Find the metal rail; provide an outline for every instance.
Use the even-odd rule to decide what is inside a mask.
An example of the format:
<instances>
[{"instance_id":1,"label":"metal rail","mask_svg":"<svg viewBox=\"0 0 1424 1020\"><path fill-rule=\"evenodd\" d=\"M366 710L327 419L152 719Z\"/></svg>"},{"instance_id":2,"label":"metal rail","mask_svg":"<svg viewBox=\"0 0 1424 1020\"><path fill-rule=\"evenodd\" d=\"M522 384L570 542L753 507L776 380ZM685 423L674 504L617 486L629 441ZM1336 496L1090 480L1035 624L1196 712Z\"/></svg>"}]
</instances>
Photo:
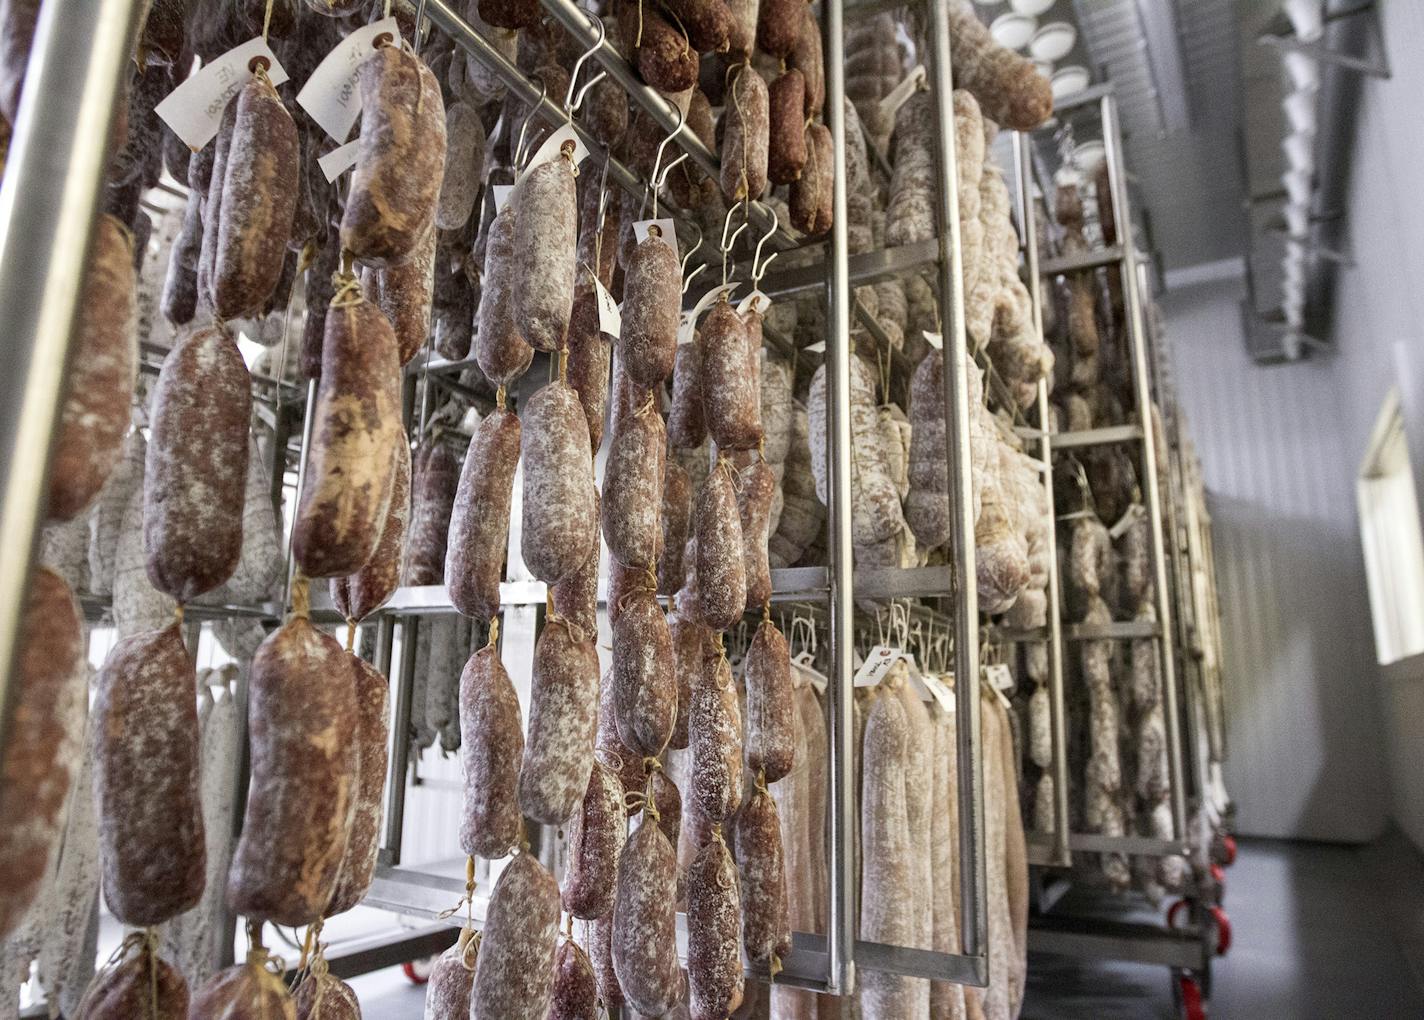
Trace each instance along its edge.
<instances>
[{"instance_id":1,"label":"metal rail","mask_svg":"<svg viewBox=\"0 0 1424 1020\"><path fill-rule=\"evenodd\" d=\"M0 349L0 473L4 485L0 513L6 539L0 545L0 748L4 746L15 703L10 691L34 555L43 518L51 443L64 399L67 368L100 196L109 138L141 8L139 0L76 0L41 4L0 191L0 308L4 309L7 336Z\"/></svg>"}]
</instances>

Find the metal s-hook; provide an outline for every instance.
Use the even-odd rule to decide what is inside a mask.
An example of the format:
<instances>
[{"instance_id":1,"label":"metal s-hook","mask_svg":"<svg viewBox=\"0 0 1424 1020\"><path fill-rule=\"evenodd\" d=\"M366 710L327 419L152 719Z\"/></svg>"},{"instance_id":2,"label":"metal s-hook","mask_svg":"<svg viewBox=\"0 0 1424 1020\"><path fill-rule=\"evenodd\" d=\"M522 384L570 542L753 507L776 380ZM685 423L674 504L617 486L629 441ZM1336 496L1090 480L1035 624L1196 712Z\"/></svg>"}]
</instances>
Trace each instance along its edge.
<instances>
[{"instance_id":1,"label":"metal s-hook","mask_svg":"<svg viewBox=\"0 0 1424 1020\"><path fill-rule=\"evenodd\" d=\"M771 224L768 230L758 241L753 258L751 276L753 290L757 290L767 268L780 252L774 250L763 263L761 259L763 247L770 238L779 228L779 217L775 207L769 207L771 214Z\"/></svg>"},{"instance_id":2,"label":"metal s-hook","mask_svg":"<svg viewBox=\"0 0 1424 1020\"><path fill-rule=\"evenodd\" d=\"M601 70L575 92L579 74L585 62L603 46L606 40L606 26L602 18L595 15L590 12L586 12L597 28L597 40L581 54L575 62L571 71L569 84L563 104L566 110L570 124L574 114L580 107L587 92L606 76L606 71Z\"/></svg>"},{"instance_id":3,"label":"metal s-hook","mask_svg":"<svg viewBox=\"0 0 1424 1020\"><path fill-rule=\"evenodd\" d=\"M516 174L520 169L523 161L525 145L529 123L547 97L548 91L546 83L540 78L540 94L537 100L533 103L520 125L515 148L512 155L512 161Z\"/></svg>"},{"instance_id":4,"label":"metal s-hook","mask_svg":"<svg viewBox=\"0 0 1424 1020\"><path fill-rule=\"evenodd\" d=\"M701 264L694 268L690 275L687 270L688 264L695 253L702 246L704 239L701 229L694 224L691 228L696 232L697 240L682 258L681 263L681 270L683 279L682 294L686 295L692 280L706 268L706 263Z\"/></svg>"},{"instance_id":5,"label":"metal s-hook","mask_svg":"<svg viewBox=\"0 0 1424 1020\"><path fill-rule=\"evenodd\" d=\"M685 114L679 105L677 126L660 142L656 151L655 160L649 180L649 189L652 197L653 211L652 219L657 217L659 193L666 179L667 172L680 161L686 158L687 154L683 154L663 168L662 161L666 147L681 131L685 122Z\"/></svg>"},{"instance_id":6,"label":"metal s-hook","mask_svg":"<svg viewBox=\"0 0 1424 1020\"><path fill-rule=\"evenodd\" d=\"M720 250L722 258L722 286L726 286L728 275L728 257L737 237L750 226L744 212L743 224L728 236L732 218L738 208L744 208L748 200L744 199L731 207L726 214L722 231Z\"/></svg>"}]
</instances>

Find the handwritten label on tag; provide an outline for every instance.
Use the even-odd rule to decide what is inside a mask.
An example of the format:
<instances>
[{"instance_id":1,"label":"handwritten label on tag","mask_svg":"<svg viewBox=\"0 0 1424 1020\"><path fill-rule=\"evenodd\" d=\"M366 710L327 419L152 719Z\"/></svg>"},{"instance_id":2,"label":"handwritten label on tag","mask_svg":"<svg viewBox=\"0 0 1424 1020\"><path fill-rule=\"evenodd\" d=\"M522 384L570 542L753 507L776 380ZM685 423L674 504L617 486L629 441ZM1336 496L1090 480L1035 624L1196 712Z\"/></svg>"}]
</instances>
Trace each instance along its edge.
<instances>
[{"instance_id":1,"label":"handwritten label on tag","mask_svg":"<svg viewBox=\"0 0 1424 1020\"><path fill-rule=\"evenodd\" d=\"M900 108L926 80L926 70L923 64L919 64L879 102L882 116L892 121Z\"/></svg>"},{"instance_id":2,"label":"handwritten label on tag","mask_svg":"<svg viewBox=\"0 0 1424 1020\"><path fill-rule=\"evenodd\" d=\"M598 312L600 332L618 338L621 332L621 315L620 310L610 294L598 279L594 277L596 301Z\"/></svg>"},{"instance_id":3,"label":"handwritten label on tag","mask_svg":"<svg viewBox=\"0 0 1424 1020\"><path fill-rule=\"evenodd\" d=\"M491 186L497 213L503 211L508 201L510 195L514 189L514 185L501 185L497 184Z\"/></svg>"},{"instance_id":4,"label":"handwritten label on tag","mask_svg":"<svg viewBox=\"0 0 1424 1020\"><path fill-rule=\"evenodd\" d=\"M943 341L942 334L923 330L923 334L928 344L935 350L943 350Z\"/></svg>"},{"instance_id":5,"label":"handwritten label on tag","mask_svg":"<svg viewBox=\"0 0 1424 1020\"><path fill-rule=\"evenodd\" d=\"M226 105L254 75L253 63L260 57L266 64L268 77L275 87L289 80L287 74L264 39L257 37L224 53L186 79L155 107L155 111L183 142L195 151L201 149L217 134Z\"/></svg>"},{"instance_id":6,"label":"handwritten label on tag","mask_svg":"<svg viewBox=\"0 0 1424 1020\"><path fill-rule=\"evenodd\" d=\"M1123 514L1110 530L1109 534L1113 540L1120 538L1134 523L1140 517L1146 512L1143 505L1139 503L1133 503Z\"/></svg>"},{"instance_id":7,"label":"handwritten label on tag","mask_svg":"<svg viewBox=\"0 0 1424 1020\"><path fill-rule=\"evenodd\" d=\"M985 678L996 691L1011 691L1014 686L1014 679L1008 664L994 664L983 667Z\"/></svg>"},{"instance_id":8,"label":"handwritten label on tag","mask_svg":"<svg viewBox=\"0 0 1424 1020\"><path fill-rule=\"evenodd\" d=\"M353 140L318 158L318 163L328 181L333 182L344 172L354 166L359 154L359 140Z\"/></svg>"},{"instance_id":9,"label":"handwritten label on tag","mask_svg":"<svg viewBox=\"0 0 1424 1020\"><path fill-rule=\"evenodd\" d=\"M633 226L636 241L640 243L646 239L652 227L657 227L657 236L671 247L674 253L678 253L674 219L669 218L661 218L657 219L636 221Z\"/></svg>"},{"instance_id":10,"label":"handwritten label on tag","mask_svg":"<svg viewBox=\"0 0 1424 1020\"><path fill-rule=\"evenodd\" d=\"M938 676L931 674L923 674L920 679L922 684L927 689L933 700L945 713L951 713L955 711L955 700L954 691Z\"/></svg>"},{"instance_id":11,"label":"handwritten label on tag","mask_svg":"<svg viewBox=\"0 0 1424 1020\"><path fill-rule=\"evenodd\" d=\"M677 345L693 343L695 336L695 322L690 312L682 312L680 315L677 336Z\"/></svg>"},{"instance_id":12,"label":"handwritten label on tag","mask_svg":"<svg viewBox=\"0 0 1424 1020\"><path fill-rule=\"evenodd\" d=\"M814 667L815 656L813 652L803 651L792 659L793 668L803 680L810 683L817 693L824 693L828 686L828 679L826 675Z\"/></svg>"},{"instance_id":13,"label":"handwritten label on tag","mask_svg":"<svg viewBox=\"0 0 1424 1020\"><path fill-rule=\"evenodd\" d=\"M750 310L754 310L759 314L764 314L771 305L771 298L759 290L755 290L743 298L737 307L738 314L744 315Z\"/></svg>"},{"instance_id":14,"label":"handwritten label on tag","mask_svg":"<svg viewBox=\"0 0 1424 1020\"><path fill-rule=\"evenodd\" d=\"M587 148L580 140L576 131L569 125L565 125L548 136L515 180L516 186L536 167L552 159L559 157L561 149L566 142L573 142L572 164L576 169L589 154Z\"/></svg>"},{"instance_id":15,"label":"handwritten label on tag","mask_svg":"<svg viewBox=\"0 0 1424 1020\"><path fill-rule=\"evenodd\" d=\"M878 685L901 658L903 652L888 645L878 644L871 648L864 661L854 674L854 687L869 687Z\"/></svg>"},{"instance_id":16,"label":"handwritten label on tag","mask_svg":"<svg viewBox=\"0 0 1424 1020\"><path fill-rule=\"evenodd\" d=\"M376 42L384 36L383 43L400 44L400 32L396 17L392 16L354 30L324 57L296 97L297 102L320 127L336 142L345 143L360 112L362 103L359 85L359 67L376 49Z\"/></svg>"}]
</instances>

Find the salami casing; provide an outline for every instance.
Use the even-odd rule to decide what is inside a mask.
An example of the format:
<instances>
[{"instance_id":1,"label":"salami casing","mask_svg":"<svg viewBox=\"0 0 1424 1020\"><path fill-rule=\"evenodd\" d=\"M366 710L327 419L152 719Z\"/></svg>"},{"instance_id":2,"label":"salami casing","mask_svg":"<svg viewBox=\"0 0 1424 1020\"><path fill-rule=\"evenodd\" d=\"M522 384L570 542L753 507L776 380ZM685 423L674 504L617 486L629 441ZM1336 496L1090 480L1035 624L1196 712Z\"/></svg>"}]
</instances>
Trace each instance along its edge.
<instances>
[{"instance_id":1,"label":"salami casing","mask_svg":"<svg viewBox=\"0 0 1424 1020\"><path fill-rule=\"evenodd\" d=\"M724 197L730 202L760 198L767 185L769 125L768 93L766 83L748 61L728 72L733 76L726 103L724 136L720 169L720 182ZM799 7L799 0L780 0L781 4L792 3ZM763 8L769 0L762 0Z\"/></svg>"},{"instance_id":2,"label":"salami casing","mask_svg":"<svg viewBox=\"0 0 1424 1020\"><path fill-rule=\"evenodd\" d=\"M695 570L699 612L704 623L713 630L725 630L740 618L746 606L746 577L742 536L730 463L722 458L710 473L699 497L694 523L696 542Z\"/></svg>"},{"instance_id":3,"label":"salami casing","mask_svg":"<svg viewBox=\"0 0 1424 1020\"><path fill-rule=\"evenodd\" d=\"M51 519L70 520L93 501L116 463L129 422L137 365L135 273L130 242L118 220L105 214L99 218L85 275L75 341L68 374L67 391L52 444L46 512Z\"/></svg>"},{"instance_id":4,"label":"salami casing","mask_svg":"<svg viewBox=\"0 0 1424 1020\"><path fill-rule=\"evenodd\" d=\"M575 812L568 831L568 862L561 895L564 909L578 918L593 919L607 916L613 907L618 863L627 835L627 812L624 806L624 789L616 773L601 761L595 760L583 800Z\"/></svg>"},{"instance_id":5,"label":"salami casing","mask_svg":"<svg viewBox=\"0 0 1424 1020\"><path fill-rule=\"evenodd\" d=\"M521 549L526 564L535 576L551 585L581 566L597 538L596 493L588 431L578 396L567 383L555 381L542 388L529 401L525 411L521 450L523 458L522 530Z\"/></svg>"},{"instance_id":6,"label":"salami casing","mask_svg":"<svg viewBox=\"0 0 1424 1020\"><path fill-rule=\"evenodd\" d=\"M480 423L472 440L463 465L450 520L450 529L445 561L445 577L452 603L462 614L488 621L498 614L500 604L499 585L503 577L507 550L512 486L521 443L521 426L518 417L506 409L498 409Z\"/></svg>"},{"instance_id":7,"label":"salami casing","mask_svg":"<svg viewBox=\"0 0 1424 1020\"><path fill-rule=\"evenodd\" d=\"M388 685L386 677L370 664L353 654L348 654L347 659L353 672L358 725L354 731L358 763L353 822L344 853L336 889L326 913L330 917L342 913L358 904L370 887L377 861L388 755L387 744L389 734Z\"/></svg>"},{"instance_id":8,"label":"salami casing","mask_svg":"<svg viewBox=\"0 0 1424 1020\"><path fill-rule=\"evenodd\" d=\"M758 964L773 965L773 958L783 956L790 943L790 934L786 918L786 874L776 804L764 787L758 787L737 816L734 840L741 892L743 947L749 959Z\"/></svg>"},{"instance_id":9,"label":"salami casing","mask_svg":"<svg viewBox=\"0 0 1424 1020\"><path fill-rule=\"evenodd\" d=\"M772 592L768 544L771 508L777 489L775 474L769 464L760 455L756 455L749 466L740 473L740 491L736 494L743 541L743 557L746 580L746 609L750 612L769 604Z\"/></svg>"},{"instance_id":10,"label":"salami casing","mask_svg":"<svg viewBox=\"0 0 1424 1020\"><path fill-rule=\"evenodd\" d=\"M765 773L766 782L775 782L787 775L795 764L795 722L798 711L791 679L789 646L785 638L770 620L764 620L757 630L746 656L745 669L746 703L746 755L748 768Z\"/></svg>"},{"instance_id":11,"label":"salami casing","mask_svg":"<svg viewBox=\"0 0 1424 1020\"><path fill-rule=\"evenodd\" d=\"M661 543L657 563L658 594L671 596L680 589L685 579L684 554L692 515L692 497L691 482L686 469L674 459L664 464L660 515Z\"/></svg>"},{"instance_id":12,"label":"salami casing","mask_svg":"<svg viewBox=\"0 0 1424 1020\"><path fill-rule=\"evenodd\" d=\"M118 643L101 668L94 714L97 730L95 790L99 813L104 895L111 912L126 925L154 925L196 905L204 888L206 852L199 789L199 740L194 667L182 640L180 625L176 622L160 630L145 632Z\"/></svg>"},{"instance_id":13,"label":"salami casing","mask_svg":"<svg viewBox=\"0 0 1424 1020\"><path fill-rule=\"evenodd\" d=\"M571 314L568 341L568 380L578 394L588 424L591 449L598 449L602 442L604 425L607 410L612 352L612 343L599 328L596 295L591 287L581 286L576 293Z\"/></svg>"},{"instance_id":14,"label":"salami casing","mask_svg":"<svg viewBox=\"0 0 1424 1020\"><path fill-rule=\"evenodd\" d=\"M686 748L689 743L689 723L693 692L701 682L701 674L704 668L704 656L709 646L711 635L705 626L679 608L669 613L667 618L673 645L678 701L676 718L669 746L674 749Z\"/></svg>"},{"instance_id":15,"label":"salami casing","mask_svg":"<svg viewBox=\"0 0 1424 1020\"><path fill-rule=\"evenodd\" d=\"M377 307L355 292L343 290L328 308L307 475L298 508L292 538L294 558L309 577L346 576L362 568L375 552L391 496L393 447L404 440L399 411L401 378L393 329Z\"/></svg>"},{"instance_id":16,"label":"salami casing","mask_svg":"<svg viewBox=\"0 0 1424 1020\"><path fill-rule=\"evenodd\" d=\"M619 780L622 791L641 791L645 786L647 776L642 756L623 742L618 730L615 691L612 668L603 677L600 688L599 713L595 757L609 768ZM636 801L628 805L629 814L635 814L642 809Z\"/></svg>"},{"instance_id":17,"label":"salami casing","mask_svg":"<svg viewBox=\"0 0 1424 1020\"><path fill-rule=\"evenodd\" d=\"M760 394L758 380L749 370L749 342L744 322L730 302L724 298L714 303L701 328L703 409L708 433L721 451L742 450L754 448L762 437L760 417Z\"/></svg>"},{"instance_id":18,"label":"salami casing","mask_svg":"<svg viewBox=\"0 0 1424 1020\"><path fill-rule=\"evenodd\" d=\"M692 863L687 879L688 976L691 1020L725 1020L742 1001L744 980L738 941L740 921L740 897L735 863L720 831L715 831Z\"/></svg>"},{"instance_id":19,"label":"salami casing","mask_svg":"<svg viewBox=\"0 0 1424 1020\"><path fill-rule=\"evenodd\" d=\"M384 604L399 586L407 523L410 511L410 455L408 446L403 440L394 444L391 468L393 479L391 483L389 503L376 547L369 561L351 576L330 579L330 589L334 605L345 619L359 621Z\"/></svg>"},{"instance_id":20,"label":"salami casing","mask_svg":"<svg viewBox=\"0 0 1424 1020\"><path fill-rule=\"evenodd\" d=\"M650 235L634 247L625 271L621 330L616 345L619 362L631 380L642 387L657 387L673 370L677 352L677 332L681 309L681 268L677 253L668 240Z\"/></svg>"},{"instance_id":21,"label":"salami casing","mask_svg":"<svg viewBox=\"0 0 1424 1020\"><path fill-rule=\"evenodd\" d=\"M560 915L559 891L554 879L530 852L520 852L499 877L491 898L475 971L470 1020L546 1020L551 1004L556 942Z\"/></svg>"},{"instance_id":22,"label":"salami casing","mask_svg":"<svg viewBox=\"0 0 1424 1020\"><path fill-rule=\"evenodd\" d=\"M779 75L769 86L769 116L768 179L775 184L789 184L799 178L807 158L805 125L806 81L801 71L793 67Z\"/></svg>"},{"instance_id":23,"label":"salami casing","mask_svg":"<svg viewBox=\"0 0 1424 1020\"><path fill-rule=\"evenodd\" d=\"M743 790L742 780L743 734L738 693L728 660L721 648L705 647L700 681L693 687L688 722L689 746L692 760L691 797L705 816L713 822L724 822L734 813L741 801Z\"/></svg>"},{"instance_id":24,"label":"salami casing","mask_svg":"<svg viewBox=\"0 0 1424 1020\"><path fill-rule=\"evenodd\" d=\"M707 435L703 407L702 358L702 345L695 341L677 345L673 373L672 396L667 425L669 443L676 448L694 448L702 445Z\"/></svg>"},{"instance_id":25,"label":"salami casing","mask_svg":"<svg viewBox=\"0 0 1424 1020\"><path fill-rule=\"evenodd\" d=\"M460 476L460 467L450 446L435 436L423 441L417 448L413 464L409 535L403 572L403 583L416 586L441 584L443 579L452 512Z\"/></svg>"},{"instance_id":26,"label":"salami casing","mask_svg":"<svg viewBox=\"0 0 1424 1020\"><path fill-rule=\"evenodd\" d=\"M308 925L324 914L336 890L352 827L358 790L360 743L349 738L362 727L354 671L342 647L303 616L295 616L265 640L253 658L249 683L250 789L242 831L228 876L227 903L233 911L255 919L290 925Z\"/></svg>"},{"instance_id":27,"label":"salami casing","mask_svg":"<svg viewBox=\"0 0 1424 1020\"><path fill-rule=\"evenodd\" d=\"M222 327L211 326L190 332L167 354L156 390L146 459L144 497L144 542L148 577L155 587L183 603L220 585L233 574L241 553L243 495L246 481L248 449L247 439L251 406L250 377L236 342Z\"/></svg>"},{"instance_id":28,"label":"salami casing","mask_svg":"<svg viewBox=\"0 0 1424 1020\"><path fill-rule=\"evenodd\" d=\"M630 838L620 861L612 927L612 966L627 1005L648 1016L662 1016L683 998L684 980L678 962L676 943L676 852L661 828L648 817Z\"/></svg>"},{"instance_id":29,"label":"salami casing","mask_svg":"<svg viewBox=\"0 0 1424 1020\"><path fill-rule=\"evenodd\" d=\"M605 465L601 511L603 536L611 554L623 565L651 570L657 565L657 551L662 538L659 516L661 510L666 435L662 420L650 397L640 408L622 418L612 440Z\"/></svg>"},{"instance_id":30,"label":"salami casing","mask_svg":"<svg viewBox=\"0 0 1424 1020\"><path fill-rule=\"evenodd\" d=\"M513 251L516 282L512 298L516 324L527 343L537 350L554 351L565 346L574 294L576 262L578 199L572 158L560 155L528 171L510 199L518 243Z\"/></svg>"},{"instance_id":31,"label":"salami casing","mask_svg":"<svg viewBox=\"0 0 1424 1020\"><path fill-rule=\"evenodd\" d=\"M138 944L141 935L129 937L135 941L124 947L124 957L117 963L98 974L85 994L78 1011L77 1020L130 1020L137 1017L146 1020L182 1020L189 1015L189 991L181 973L169 963ZM195 1010L191 1015L208 1017L216 1014L199 1010L201 996L192 1003Z\"/></svg>"},{"instance_id":32,"label":"salami casing","mask_svg":"<svg viewBox=\"0 0 1424 1020\"><path fill-rule=\"evenodd\" d=\"M456 943L442 954L434 963L426 989L424 1020L465 1020L469 1017L474 975L481 938L479 933L468 927L463 927Z\"/></svg>"},{"instance_id":33,"label":"salami casing","mask_svg":"<svg viewBox=\"0 0 1424 1020\"><path fill-rule=\"evenodd\" d=\"M596 733L599 669L597 652L592 639L562 617L550 618L541 632L535 651L527 736L519 778L519 803L524 815L543 824L561 825L573 814L588 787Z\"/></svg>"},{"instance_id":34,"label":"salami casing","mask_svg":"<svg viewBox=\"0 0 1424 1020\"><path fill-rule=\"evenodd\" d=\"M297 1020L361 1020L361 1011L355 991L345 982L329 973L323 973L318 976L310 974L297 985L293 998Z\"/></svg>"},{"instance_id":35,"label":"salami casing","mask_svg":"<svg viewBox=\"0 0 1424 1020\"><path fill-rule=\"evenodd\" d=\"M477 328L473 346L478 365L485 376L498 386L505 386L524 374L532 361L533 349L524 336L515 313L515 295L522 282L518 279L515 258L515 227L512 207L507 206L495 216L489 229L480 300L476 315Z\"/></svg>"},{"instance_id":36,"label":"salami casing","mask_svg":"<svg viewBox=\"0 0 1424 1020\"><path fill-rule=\"evenodd\" d=\"M613 634L613 662L611 671L618 733L624 743L643 755L658 756L670 740L677 712L677 694L671 638L665 617L651 591L647 589L626 594Z\"/></svg>"},{"instance_id":37,"label":"salami casing","mask_svg":"<svg viewBox=\"0 0 1424 1020\"><path fill-rule=\"evenodd\" d=\"M437 233L432 225L422 233L410 255L402 261L362 273L363 279L369 281L372 297L391 324L397 343L399 361L404 366L425 348L431 335L431 321L437 251Z\"/></svg>"},{"instance_id":38,"label":"salami casing","mask_svg":"<svg viewBox=\"0 0 1424 1020\"><path fill-rule=\"evenodd\" d=\"M519 770L524 743L518 698L493 643L475 652L465 666L460 686L461 758L464 781L464 810L460 833L461 849L469 855L495 859L506 856L520 841L522 828L518 794Z\"/></svg>"},{"instance_id":39,"label":"salami casing","mask_svg":"<svg viewBox=\"0 0 1424 1020\"><path fill-rule=\"evenodd\" d=\"M555 954L553 998L548 1020L595 1020L599 1014L597 981L591 962L582 949L569 938L560 943Z\"/></svg>"}]
</instances>

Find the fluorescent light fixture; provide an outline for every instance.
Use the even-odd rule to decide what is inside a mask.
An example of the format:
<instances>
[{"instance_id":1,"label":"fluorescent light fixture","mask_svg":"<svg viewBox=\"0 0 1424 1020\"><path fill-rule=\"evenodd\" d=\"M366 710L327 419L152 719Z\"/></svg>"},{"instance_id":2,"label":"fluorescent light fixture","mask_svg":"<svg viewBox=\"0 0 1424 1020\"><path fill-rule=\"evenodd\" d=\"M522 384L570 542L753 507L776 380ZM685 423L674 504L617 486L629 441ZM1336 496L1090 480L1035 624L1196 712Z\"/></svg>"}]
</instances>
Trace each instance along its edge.
<instances>
[{"instance_id":1,"label":"fluorescent light fixture","mask_svg":"<svg viewBox=\"0 0 1424 1020\"><path fill-rule=\"evenodd\" d=\"M1061 21L1047 24L1038 29L1033 35L1028 45L1030 54L1035 59L1049 61L1059 61L1070 54L1077 39L1077 29L1070 23Z\"/></svg>"},{"instance_id":2,"label":"fluorescent light fixture","mask_svg":"<svg viewBox=\"0 0 1424 1020\"><path fill-rule=\"evenodd\" d=\"M1305 236L1309 230L1309 207L1304 205L1290 204L1285 207L1283 211L1288 233L1290 236L1301 237Z\"/></svg>"},{"instance_id":3,"label":"fluorescent light fixture","mask_svg":"<svg viewBox=\"0 0 1424 1020\"><path fill-rule=\"evenodd\" d=\"M1036 26L1036 19L1013 13L1005 13L994 19L990 27L990 31L994 39L1001 45L1012 50L1019 50L1028 44L1034 33Z\"/></svg>"},{"instance_id":4,"label":"fluorescent light fixture","mask_svg":"<svg viewBox=\"0 0 1424 1020\"><path fill-rule=\"evenodd\" d=\"M1317 92L1320 84L1320 64L1314 57L1301 52L1287 51L1282 54L1283 65L1295 91Z\"/></svg>"},{"instance_id":5,"label":"fluorescent light fixture","mask_svg":"<svg viewBox=\"0 0 1424 1020\"><path fill-rule=\"evenodd\" d=\"M1314 167L1314 136L1310 134L1293 133L1286 136L1282 142L1282 147L1291 170L1312 171Z\"/></svg>"},{"instance_id":6,"label":"fluorescent light fixture","mask_svg":"<svg viewBox=\"0 0 1424 1020\"><path fill-rule=\"evenodd\" d=\"M1010 5L1015 12L1026 16L1035 17L1044 13L1054 6L1055 0L1010 0Z\"/></svg>"},{"instance_id":7,"label":"fluorescent light fixture","mask_svg":"<svg viewBox=\"0 0 1424 1020\"><path fill-rule=\"evenodd\" d=\"M1052 76L1050 80L1052 95L1056 101L1075 95L1087 88L1091 80L1090 75L1087 69L1076 65L1071 65L1059 69Z\"/></svg>"},{"instance_id":8,"label":"fluorescent light fixture","mask_svg":"<svg viewBox=\"0 0 1424 1020\"><path fill-rule=\"evenodd\" d=\"M1303 133L1315 133L1317 125L1316 104L1316 93L1307 91L1297 91L1286 96L1282 101L1282 106L1292 131Z\"/></svg>"},{"instance_id":9,"label":"fluorescent light fixture","mask_svg":"<svg viewBox=\"0 0 1424 1020\"><path fill-rule=\"evenodd\" d=\"M1290 170L1280 176L1282 183L1289 197L1290 205L1309 206L1313 191L1313 174L1298 170Z\"/></svg>"},{"instance_id":10,"label":"fluorescent light fixture","mask_svg":"<svg viewBox=\"0 0 1424 1020\"><path fill-rule=\"evenodd\" d=\"M1323 33L1324 15L1324 0L1284 0L1283 7L1295 34L1300 40L1310 42L1318 40Z\"/></svg>"}]
</instances>

